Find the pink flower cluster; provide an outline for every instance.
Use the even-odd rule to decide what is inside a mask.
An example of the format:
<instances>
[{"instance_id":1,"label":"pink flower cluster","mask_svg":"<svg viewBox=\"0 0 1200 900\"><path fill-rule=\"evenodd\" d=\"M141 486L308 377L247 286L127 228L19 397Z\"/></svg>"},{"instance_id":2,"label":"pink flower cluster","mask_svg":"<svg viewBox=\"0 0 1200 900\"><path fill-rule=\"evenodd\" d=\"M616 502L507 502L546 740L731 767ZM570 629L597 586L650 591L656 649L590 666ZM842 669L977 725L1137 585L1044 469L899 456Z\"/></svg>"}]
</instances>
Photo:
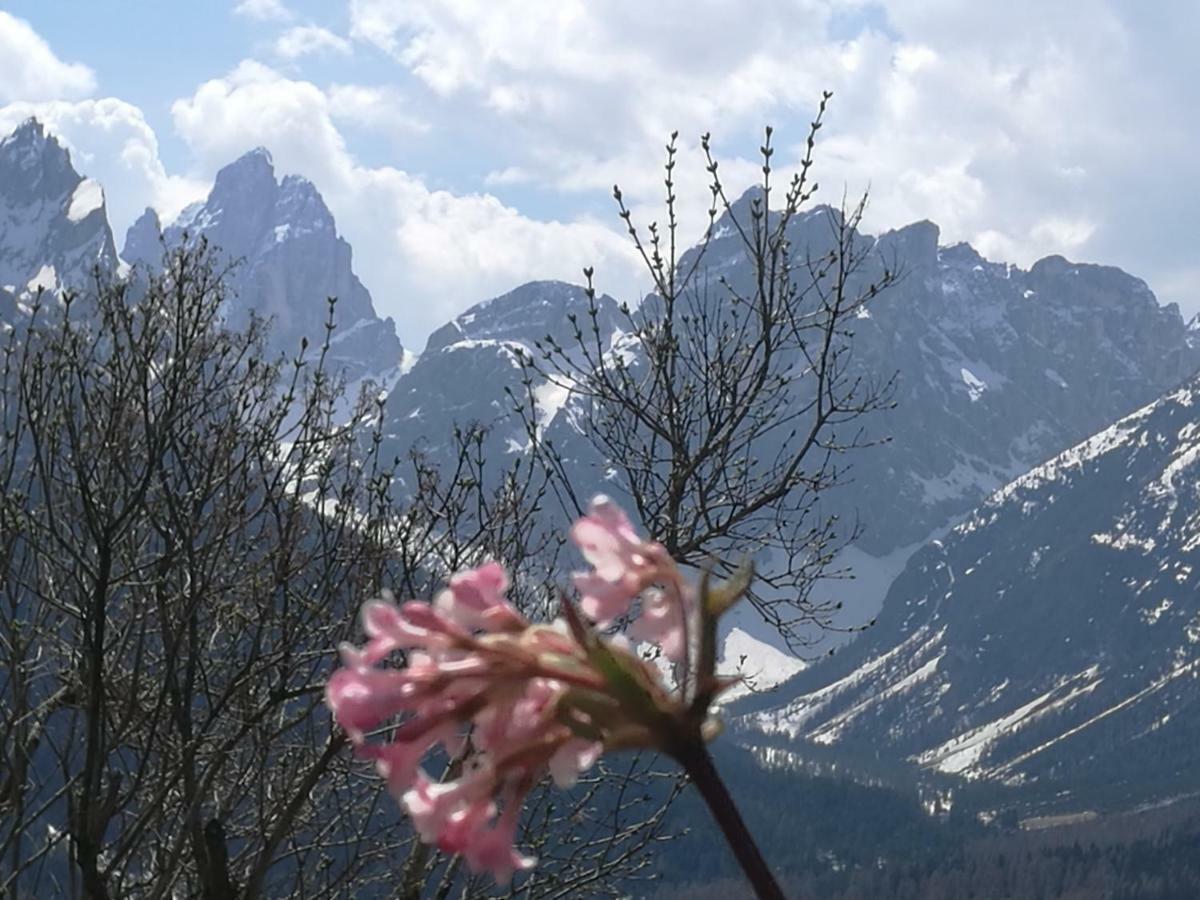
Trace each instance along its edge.
<instances>
[{"instance_id":1,"label":"pink flower cluster","mask_svg":"<svg viewBox=\"0 0 1200 900\"><path fill-rule=\"evenodd\" d=\"M397 606L390 597L365 604L361 619L368 639L365 647L342 646L342 663L327 685L325 700L363 757L374 759L389 788L412 819L421 839L451 853L460 853L473 872L489 871L500 884L535 862L514 848L521 806L529 790L547 771L560 786L570 786L608 746L635 743L641 734L623 715L621 691L613 688L613 666L637 683L654 683L652 668L618 646L603 644L575 618L570 626L529 624L505 598L509 578L494 561L454 576L432 604L414 601ZM582 610L596 623L604 626L628 614L639 595L643 606L629 632L638 639L659 643L668 659L686 659L689 616L694 615L695 594L661 546L641 540L622 511L605 498L597 498L571 534L593 570L574 576ZM435 782L420 765L439 746L449 762L446 781ZM405 653L403 668L379 666L397 650ZM367 734L393 724L383 742L368 742Z\"/></svg>"}]
</instances>

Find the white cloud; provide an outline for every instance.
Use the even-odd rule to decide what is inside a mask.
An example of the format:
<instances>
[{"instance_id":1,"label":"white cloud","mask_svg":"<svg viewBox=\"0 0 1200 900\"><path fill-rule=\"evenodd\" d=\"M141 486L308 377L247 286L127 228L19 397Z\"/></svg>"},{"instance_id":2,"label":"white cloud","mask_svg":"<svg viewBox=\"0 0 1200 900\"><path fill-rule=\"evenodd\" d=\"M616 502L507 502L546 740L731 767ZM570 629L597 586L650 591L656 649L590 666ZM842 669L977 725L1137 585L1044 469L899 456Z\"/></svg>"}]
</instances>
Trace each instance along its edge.
<instances>
[{"instance_id":1,"label":"white cloud","mask_svg":"<svg viewBox=\"0 0 1200 900\"><path fill-rule=\"evenodd\" d=\"M81 97L92 93L96 88L95 76L91 69L81 63L67 63L60 60L42 37L36 33L29 23L0 10L0 103Z\"/></svg>"},{"instance_id":2,"label":"white cloud","mask_svg":"<svg viewBox=\"0 0 1200 900\"><path fill-rule=\"evenodd\" d=\"M760 163L752 157L765 123L809 116L830 72L840 72L845 48L823 36L835 4L826 0L797 0L784 4L764 4L752 15L736 0L666 0L652 5L628 0L597 4L576 0L531 0L520 4L479 0L350 0L351 36L385 50L447 103L469 111L461 114L486 119L514 152L484 183L514 186L535 172L540 186L567 192L608 193L618 181L640 222L661 216L661 164L665 137L678 129L680 153L675 172L684 234L700 236L708 203L707 180L697 138L711 130L720 148L737 147L740 153L722 159L722 171L731 194L738 194L755 179Z\"/></svg>"},{"instance_id":3,"label":"white cloud","mask_svg":"<svg viewBox=\"0 0 1200 900\"><path fill-rule=\"evenodd\" d=\"M1050 217L1036 223L1031 230L1031 237L1042 244L1066 248L1068 250L1074 250L1083 246L1095 231L1095 224L1084 219L1069 219L1057 217Z\"/></svg>"},{"instance_id":4,"label":"white cloud","mask_svg":"<svg viewBox=\"0 0 1200 900\"><path fill-rule=\"evenodd\" d=\"M624 240L609 227L584 218L567 222L532 220L488 194L458 195L428 188L422 180L395 167L365 167L355 160L335 122L337 96L346 97L345 90L325 92L312 83L291 79L257 62L245 61L227 76L203 83L191 97L176 101L172 109L176 129L196 155L203 169L210 173L256 144L271 149L278 172L301 174L312 179L329 204L344 235L354 248L356 269L372 293L381 314L396 316L404 342L419 346L426 334L472 303L499 294L533 277L579 280L582 267L593 263L608 275L605 288L631 298L640 286L636 265Z\"/></svg>"},{"instance_id":5,"label":"white cloud","mask_svg":"<svg viewBox=\"0 0 1200 900\"><path fill-rule=\"evenodd\" d=\"M504 186L534 184L537 180L536 173L519 166L509 166L502 169L490 171L485 176L484 182L489 186Z\"/></svg>"},{"instance_id":6,"label":"white cloud","mask_svg":"<svg viewBox=\"0 0 1200 900\"><path fill-rule=\"evenodd\" d=\"M414 132L428 132L430 124L414 115L400 92L394 88L347 84L333 84L326 91L329 101L331 114L341 121L399 137Z\"/></svg>"},{"instance_id":7,"label":"white cloud","mask_svg":"<svg viewBox=\"0 0 1200 900\"><path fill-rule=\"evenodd\" d=\"M603 191L618 180L645 217L660 189L655 164L665 134L681 130L680 196L693 223L705 207L695 136L711 129L720 149L734 149L722 166L735 193L754 177L758 128L769 122L777 126L779 167L799 157L806 124L822 88L836 93L818 151L817 174L826 200L871 187L868 225L879 230L927 217L941 224L944 241L971 240L1024 266L1051 252L1118 264L1146 278L1166 297L1200 309L1200 282L1180 294L1192 250L1185 236L1200 230L1200 208L1187 187L1200 182L1200 121L1190 116L1200 65L1188 42L1200 27L1200 5L1123 4L1117 0L1017 0L995 5L951 0L806 0L757 6L752 16L738 0L614 0L603 5L577 0L349 0L352 37L383 49L460 115L480 118L514 150L486 183L515 186L525 173L538 172L540 185L566 191Z\"/></svg>"},{"instance_id":8,"label":"white cloud","mask_svg":"<svg viewBox=\"0 0 1200 900\"><path fill-rule=\"evenodd\" d=\"M279 36L274 45L275 54L286 59L293 60L304 56L329 52L348 54L352 50L349 41L320 26L313 25L293 26Z\"/></svg>"},{"instance_id":9,"label":"white cloud","mask_svg":"<svg viewBox=\"0 0 1200 900\"><path fill-rule=\"evenodd\" d=\"M677 179L686 236L698 233L706 198L696 136L712 130L729 188L736 193L757 176L756 149L762 124L776 124L778 167L796 162L820 90L836 91L816 161L824 200L871 186L870 228L881 229L928 217L940 224L945 242L968 239L989 255L1026 265L1050 252L1121 265L1191 311L1200 308L1200 277L1191 261L1200 215L1191 186L1200 183L1200 121L1189 115L1200 64L1188 41L1200 26L1200 6L1144 4L1134 11L1117 0L1013 0L1001 6L952 0L802 0L764 5L752 16L739 0L610 0L349 0L349 37L381 48L403 69L393 86L317 85L252 62L201 85L173 107L174 122L204 177L255 144L270 145L282 170L309 175L328 198L381 307L420 333L468 303L530 277L577 277L578 267L594 261L612 292L629 297L642 285L610 220L539 221L521 213L524 197L562 209L596 209L596 197L620 181L641 222L660 211L662 142L673 128L681 131ZM62 63L26 24L0 12L0 92L0 99L48 100L85 170L103 179L119 221L126 205L151 201L169 211L196 193L197 181L166 174L141 112L118 101L78 101L95 88L87 67ZM365 130L389 136L400 153L422 134L413 155L431 174L361 164L347 144ZM338 50L344 37L306 25L280 34L282 59ZM292 14L279 2L248 0L236 7L240 15L279 20ZM466 176L502 193L511 206L490 195L431 190ZM32 107L28 102L0 108L0 123ZM124 178L129 194L109 181Z\"/></svg>"},{"instance_id":10,"label":"white cloud","mask_svg":"<svg viewBox=\"0 0 1200 900\"><path fill-rule=\"evenodd\" d=\"M234 14L257 21L270 22L279 22L290 21L293 17L293 13L279 0L242 0L234 8Z\"/></svg>"}]
</instances>

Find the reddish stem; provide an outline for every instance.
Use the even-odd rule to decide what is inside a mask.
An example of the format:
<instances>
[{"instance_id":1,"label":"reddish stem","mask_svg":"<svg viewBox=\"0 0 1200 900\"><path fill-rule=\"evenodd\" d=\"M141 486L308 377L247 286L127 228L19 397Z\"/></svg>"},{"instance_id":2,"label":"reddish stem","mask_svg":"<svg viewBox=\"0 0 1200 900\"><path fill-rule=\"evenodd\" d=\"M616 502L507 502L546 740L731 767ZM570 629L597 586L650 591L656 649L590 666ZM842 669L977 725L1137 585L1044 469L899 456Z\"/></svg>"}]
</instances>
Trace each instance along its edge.
<instances>
[{"instance_id":1,"label":"reddish stem","mask_svg":"<svg viewBox=\"0 0 1200 900\"><path fill-rule=\"evenodd\" d=\"M756 894L760 900L785 900L785 896L744 822L729 792L717 771L703 741L698 739L683 750L674 754L705 801Z\"/></svg>"}]
</instances>

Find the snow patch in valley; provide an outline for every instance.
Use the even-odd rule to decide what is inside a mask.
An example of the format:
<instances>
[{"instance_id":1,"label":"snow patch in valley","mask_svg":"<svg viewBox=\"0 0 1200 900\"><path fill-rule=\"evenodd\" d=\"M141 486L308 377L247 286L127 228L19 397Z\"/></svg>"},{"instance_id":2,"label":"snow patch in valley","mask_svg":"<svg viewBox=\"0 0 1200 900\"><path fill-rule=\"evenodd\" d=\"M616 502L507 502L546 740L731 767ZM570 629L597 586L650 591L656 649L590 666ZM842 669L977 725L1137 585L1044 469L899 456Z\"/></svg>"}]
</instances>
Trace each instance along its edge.
<instances>
[{"instance_id":1,"label":"snow patch in valley","mask_svg":"<svg viewBox=\"0 0 1200 900\"><path fill-rule=\"evenodd\" d=\"M956 736L938 746L909 758L923 767L971 779L981 776L980 762L991 745L999 738L1022 728L1054 710L1095 689L1103 679L1099 677L1099 667L1094 665L1076 675L1063 679L1051 689L1006 715ZM1065 688L1070 688L1063 696L1056 696Z\"/></svg>"},{"instance_id":2,"label":"snow patch in valley","mask_svg":"<svg viewBox=\"0 0 1200 900\"><path fill-rule=\"evenodd\" d=\"M1044 373L1048 379L1062 389L1068 389L1069 385L1068 384L1057 371L1052 368L1044 368Z\"/></svg>"},{"instance_id":3,"label":"snow patch in valley","mask_svg":"<svg viewBox=\"0 0 1200 900\"><path fill-rule=\"evenodd\" d=\"M543 430L557 415L569 398L573 387L569 383L552 379L548 379L534 388L532 392L534 401L537 409L539 430Z\"/></svg>"},{"instance_id":4,"label":"snow patch in valley","mask_svg":"<svg viewBox=\"0 0 1200 900\"><path fill-rule=\"evenodd\" d=\"M841 628L861 628L877 616L882 608L884 600L894 580L904 569L912 555L931 539L942 533L940 529L925 539L898 548L883 556L874 556L853 545L846 547L837 554L826 569L829 573L845 572L847 577L827 577L813 587L811 598L816 605L841 603L841 607L834 617L834 624ZM835 632L828 634L820 649L849 641L849 637Z\"/></svg>"},{"instance_id":5,"label":"snow patch in valley","mask_svg":"<svg viewBox=\"0 0 1200 900\"><path fill-rule=\"evenodd\" d=\"M401 358L398 369L398 375L401 376L408 374L416 364L420 355L418 352L405 348L401 352Z\"/></svg>"},{"instance_id":6,"label":"snow patch in valley","mask_svg":"<svg viewBox=\"0 0 1200 900\"><path fill-rule=\"evenodd\" d=\"M964 461L960 459L956 461L948 473L930 478L914 475L909 476L921 487L921 502L925 505L934 505L967 497L975 498L988 495L1002 486L1010 476L1008 472L995 473L984 460Z\"/></svg>"},{"instance_id":7,"label":"snow patch in valley","mask_svg":"<svg viewBox=\"0 0 1200 900\"><path fill-rule=\"evenodd\" d=\"M946 651L944 647L937 655L928 660L912 672L877 693L868 694L863 700L833 718L811 734L811 739L816 743L829 745L839 740L845 730L858 716L872 707L906 692L934 676ZM943 692L948 685L943 684Z\"/></svg>"},{"instance_id":8,"label":"snow patch in valley","mask_svg":"<svg viewBox=\"0 0 1200 900\"><path fill-rule=\"evenodd\" d=\"M1139 691L1088 719L1075 727L1069 729L998 767L992 774L999 775L1010 772L1032 757L1070 738L1102 720L1133 705L1145 697L1158 691L1178 678L1189 675L1195 675L1200 659L1180 663ZM1099 684L1100 678L1088 690ZM1072 696L1081 692L1077 691ZM1068 697L1063 702L1072 698Z\"/></svg>"},{"instance_id":9,"label":"snow patch in valley","mask_svg":"<svg viewBox=\"0 0 1200 900\"><path fill-rule=\"evenodd\" d=\"M944 626L935 634L930 635L928 626L923 626L901 643L884 653L869 660L857 669L835 682L808 694L800 696L780 709L761 712L751 716L750 721L760 730L768 734L783 734L794 739L803 733L805 723L814 717L839 696L856 689L894 660L918 656L937 647L943 639L946 630Z\"/></svg>"},{"instance_id":10,"label":"snow patch in valley","mask_svg":"<svg viewBox=\"0 0 1200 900\"><path fill-rule=\"evenodd\" d=\"M380 395L385 397L393 390L403 373L402 366L398 365L380 372L371 373L347 383L343 393L336 402L333 414L335 423L342 425L350 421L352 417L361 392L369 382L378 389ZM413 414L419 413L419 407Z\"/></svg>"}]
</instances>

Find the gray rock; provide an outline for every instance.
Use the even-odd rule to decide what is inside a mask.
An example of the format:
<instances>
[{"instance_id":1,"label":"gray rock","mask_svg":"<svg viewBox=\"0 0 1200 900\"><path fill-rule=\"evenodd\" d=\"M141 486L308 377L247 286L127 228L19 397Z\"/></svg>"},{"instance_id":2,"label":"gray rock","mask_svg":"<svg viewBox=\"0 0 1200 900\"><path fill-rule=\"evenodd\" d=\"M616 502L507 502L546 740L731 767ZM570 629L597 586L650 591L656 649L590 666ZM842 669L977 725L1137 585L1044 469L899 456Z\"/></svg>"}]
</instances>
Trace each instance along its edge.
<instances>
[{"instance_id":1,"label":"gray rock","mask_svg":"<svg viewBox=\"0 0 1200 900\"><path fill-rule=\"evenodd\" d=\"M454 429L478 424L489 428L487 449L493 470L498 472L513 453L523 453L529 441L519 419L512 414L514 403L506 390L521 398L525 390L519 354L534 352L535 343L549 338L569 349L575 322L589 334L592 327L584 288L552 280L525 284L506 294L475 305L433 333L411 371L401 377L387 399L384 416L385 450L388 455L403 458L414 445L421 448L433 462L448 462L455 449ZM539 377L532 386L538 401L541 428L553 427L560 418L566 393ZM596 332L606 347L616 330L620 314L615 300L602 294L597 299Z\"/></svg>"},{"instance_id":2,"label":"gray rock","mask_svg":"<svg viewBox=\"0 0 1200 900\"><path fill-rule=\"evenodd\" d=\"M987 260L966 244L940 247L938 227L926 220L880 236L855 235L855 245L871 256L864 278L888 268L905 276L852 323L854 353L849 376L880 380L897 375L896 409L850 425L891 442L846 456L847 483L826 497L826 509L866 529L845 563L859 566L866 576L859 582L836 581L818 592L844 603L840 625L861 626L877 614L888 585L914 548L948 528L999 487L1173 387L1200 365L1200 346L1174 306L1161 307L1143 281L1116 269L1049 258L1027 270ZM419 440L435 456L450 445L451 425L483 420L494 427L493 453L519 453L528 439L511 417L503 389L516 390L520 378L507 342L526 347L549 331L566 346L567 313L582 291L533 283L470 311L433 334L423 358L389 397L385 429L398 456ZM579 494L612 489L610 467L586 438L588 416L581 402L542 388L554 408L544 421L545 434L568 462ZM727 213L717 224L700 271L716 292L718 277L747 288L752 274L741 237ZM828 250L838 212L821 206L796 216L788 235L797 254L816 257ZM734 207L744 222L756 193L748 192Z\"/></svg>"}]
</instances>

